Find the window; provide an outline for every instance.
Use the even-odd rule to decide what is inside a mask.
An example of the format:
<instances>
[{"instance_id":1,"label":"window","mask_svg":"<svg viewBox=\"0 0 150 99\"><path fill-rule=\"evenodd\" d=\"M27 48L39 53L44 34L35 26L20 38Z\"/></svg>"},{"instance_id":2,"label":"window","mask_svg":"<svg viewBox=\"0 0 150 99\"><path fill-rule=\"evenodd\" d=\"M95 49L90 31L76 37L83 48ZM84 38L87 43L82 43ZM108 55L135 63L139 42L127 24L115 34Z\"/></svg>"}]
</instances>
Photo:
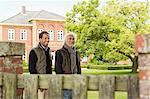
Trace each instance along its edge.
<instances>
[{"instance_id":1,"label":"window","mask_svg":"<svg viewBox=\"0 0 150 99\"><path fill-rule=\"evenodd\" d=\"M37 32L38 34L42 32L43 31L45 30L42 29L38 29Z\"/></svg>"},{"instance_id":2,"label":"window","mask_svg":"<svg viewBox=\"0 0 150 99\"><path fill-rule=\"evenodd\" d=\"M14 40L15 38L15 30L13 29L8 29L8 40Z\"/></svg>"},{"instance_id":3,"label":"window","mask_svg":"<svg viewBox=\"0 0 150 99\"><path fill-rule=\"evenodd\" d=\"M54 30L50 30L48 31L50 40L54 40Z\"/></svg>"},{"instance_id":4,"label":"window","mask_svg":"<svg viewBox=\"0 0 150 99\"><path fill-rule=\"evenodd\" d=\"M27 40L27 30L23 29L21 29L20 32L20 40Z\"/></svg>"},{"instance_id":5,"label":"window","mask_svg":"<svg viewBox=\"0 0 150 99\"><path fill-rule=\"evenodd\" d=\"M63 39L63 31L62 30L58 30L58 38L57 36L58 40L58 41L62 41Z\"/></svg>"}]
</instances>

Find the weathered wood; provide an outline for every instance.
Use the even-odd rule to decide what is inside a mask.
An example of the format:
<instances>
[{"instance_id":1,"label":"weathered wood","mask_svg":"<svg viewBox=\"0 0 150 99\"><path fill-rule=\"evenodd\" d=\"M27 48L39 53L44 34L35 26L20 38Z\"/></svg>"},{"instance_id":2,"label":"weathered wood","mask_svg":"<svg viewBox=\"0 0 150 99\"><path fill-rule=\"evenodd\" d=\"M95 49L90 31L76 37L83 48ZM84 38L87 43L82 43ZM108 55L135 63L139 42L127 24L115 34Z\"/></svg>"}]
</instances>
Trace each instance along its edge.
<instances>
[{"instance_id":1,"label":"weathered wood","mask_svg":"<svg viewBox=\"0 0 150 99\"><path fill-rule=\"evenodd\" d=\"M26 74L17 74L17 88L24 88L24 83L25 79L24 81L25 77Z\"/></svg>"},{"instance_id":2,"label":"weathered wood","mask_svg":"<svg viewBox=\"0 0 150 99\"><path fill-rule=\"evenodd\" d=\"M16 99L16 76L17 78L16 74L4 73L3 74L3 99Z\"/></svg>"},{"instance_id":3,"label":"weathered wood","mask_svg":"<svg viewBox=\"0 0 150 99\"><path fill-rule=\"evenodd\" d=\"M139 84L139 81L137 75L133 75L128 77L129 78L128 81L127 86L128 84L127 88L128 90L127 89L128 95L128 99L138 99L139 97L139 86L138 88Z\"/></svg>"},{"instance_id":4,"label":"weathered wood","mask_svg":"<svg viewBox=\"0 0 150 99\"><path fill-rule=\"evenodd\" d=\"M99 76L99 99L114 99L115 85L115 77L110 75L102 75L104 76Z\"/></svg>"},{"instance_id":5,"label":"weathered wood","mask_svg":"<svg viewBox=\"0 0 150 99\"><path fill-rule=\"evenodd\" d=\"M73 87L73 77L70 75L63 75L63 89L72 89Z\"/></svg>"},{"instance_id":6,"label":"weathered wood","mask_svg":"<svg viewBox=\"0 0 150 99\"><path fill-rule=\"evenodd\" d=\"M39 86L37 86L41 89L48 89L49 87L49 83L50 75L44 74L40 74L39 77Z\"/></svg>"},{"instance_id":7,"label":"weathered wood","mask_svg":"<svg viewBox=\"0 0 150 99\"><path fill-rule=\"evenodd\" d=\"M115 76L115 91L127 91L127 85L128 75L119 75Z\"/></svg>"},{"instance_id":8,"label":"weathered wood","mask_svg":"<svg viewBox=\"0 0 150 99\"><path fill-rule=\"evenodd\" d=\"M50 75L48 81L49 79L49 85L48 92L48 96L49 98L47 99L61 99L62 97L62 76L60 75Z\"/></svg>"},{"instance_id":9,"label":"weathered wood","mask_svg":"<svg viewBox=\"0 0 150 99\"><path fill-rule=\"evenodd\" d=\"M25 75L24 78L24 88L25 86L24 91L25 95L25 99L38 99L38 93L37 95L38 89L38 75L37 75L31 74L33 75Z\"/></svg>"},{"instance_id":10,"label":"weathered wood","mask_svg":"<svg viewBox=\"0 0 150 99\"><path fill-rule=\"evenodd\" d=\"M127 91L127 85L128 75L120 75L122 76L117 75L116 77L115 75L115 91ZM98 91L99 89L98 84L99 86L99 76L95 75L87 75L88 83L88 90ZM73 87L72 76L68 75L65 75L65 77L63 77L63 88L66 89L72 89ZM48 78L50 77L47 75L43 75L42 78L40 74L39 79L39 88L42 89L48 89L48 85L49 86L47 81L47 77ZM25 74L19 74L17 78L18 80L17 87L20 88L24 88L24 84L22 83L24 83L24 79L23 75L27 75ZM1 78L1 73L0 76Z\"/></svg>"},{"instance_id":11,"label":"weathered wood","mask_svg":"<svg viewBox=\"0 0 150 99\"><path fill-rule=\"evenodd\" d=\"M24 91L25 95L24 99L37 99L38 95L37 90L40 89L44 89L48 90L46 95L51 99L61 99L62 97L62 93L63 89L72 89L73 99L86 99L87 97L87 90L99 90L99 94L102 94L98 97L101 99L114 99L114 91L128 91L128 99L137 99L134 97L138 97L139 93L138 84L138 76L136 75L132 76L124 75L119 76L103 75L46 75L42 74L38 75L18 74L17 77L18 78L14 78L17 76L14 74L5 74L0 73L0 80L4 79L4 82L0 81L1 84L2 82L3 92L4 90L3 96L6 97L10 97L14 96L15 98L16 91L14 91L8 95L6 95L6 90L9 90L9 92L12 90L16 90L16 88L24 88ZM7 77L7 75L14 75L14 77ZM15 80L12 79L17 79L17 83ZM13 89L14 87L12 86L15 86L15 89ZM9 80L10 78L10 81L6 81ZM4 76L4 77L2 76L3 74ZM10 83L11 85L8 84Z\"/></svg>"},{"instance_id":12,"label":"weathered wood","mask_svg":"<svg viewBox=\"0 0 150 99\"><path fill-rule=\"evenodd\" d=\"M72 75L73 79L73 90L72 88L73 92L73 98L71 99L87 99L87 84L88 86L87 81L87 77L83 75L82 76L80 75Z\"/></svg>"},{"instance_id":13,"label":"weathered wood","mask_svg":"<svg viewBox=\"0 0 150 99\"><path fill-rule=\"evenodd\" d=\"M98 84L99 86L99 78L98 80L99 76L95 75L89 75L87 76L88 78L88 90L98 90L99 88Z\"/></svg>"}]
</instances>

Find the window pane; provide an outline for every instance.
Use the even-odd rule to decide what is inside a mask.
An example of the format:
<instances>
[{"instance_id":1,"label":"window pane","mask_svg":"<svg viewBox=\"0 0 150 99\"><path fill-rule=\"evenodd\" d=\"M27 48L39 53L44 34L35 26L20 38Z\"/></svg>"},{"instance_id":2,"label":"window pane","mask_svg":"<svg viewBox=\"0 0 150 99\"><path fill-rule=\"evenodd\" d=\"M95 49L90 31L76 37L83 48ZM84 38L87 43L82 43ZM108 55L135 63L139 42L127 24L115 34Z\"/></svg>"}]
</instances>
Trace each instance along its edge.
<instances>
[{"instance_id":1,"label":"window pane","mask_svg":"<svg viewBox=\"0 0 150 99\"><path fill-rule=\"evenodd\" d=\"M63 39L63 31L61 30L59 31L58 29L58 38L57 36L58 40L58 41L62 41Z\"/></svg>"},{"instance_id":2,"label":"window pane","mask_svg":"<svg viewBox=\"0 0 150 99\"><path fill-rule=\"evenodd\" d=\"M54 40L54 30L50 30L48 31L50 39L50 40Z\"/></svg>"},{"instance_id":3,"label":"window pane","mask_svg":"<svg viewBox=\"0 0 150 99\"><path fill-rule=\"evenodd\" d=\"M23 40L27 40L27 31L28 30L22 29L20 31L20 39Z\"/></svg>"},{"instance_id":4,"label":"window pane","mask_svg":"<svg viewBox=\"0 0 150 99\"><path fill-rule=\"evenodd\" d=\"M43 29L38 29L37 32L38 34L42 32L43 31L45 30Z\"/></svg>"},{"instance_id":5,"label":"window pane","mask_svg":"<svg viewBox=\"0 0 150 99\"><path fill-rule=\"evenodd\" d=\"M13 29L8 29L8 40L14 40L15 38L15 30Z\"/></svg>"}]
</instances>

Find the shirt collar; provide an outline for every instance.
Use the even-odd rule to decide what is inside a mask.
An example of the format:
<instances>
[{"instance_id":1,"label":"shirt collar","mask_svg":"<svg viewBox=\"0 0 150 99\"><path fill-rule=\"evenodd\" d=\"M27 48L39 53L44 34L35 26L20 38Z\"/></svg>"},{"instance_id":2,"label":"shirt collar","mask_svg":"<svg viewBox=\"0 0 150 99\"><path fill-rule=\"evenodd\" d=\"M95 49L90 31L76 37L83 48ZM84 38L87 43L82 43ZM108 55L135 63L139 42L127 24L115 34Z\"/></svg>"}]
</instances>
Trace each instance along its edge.
<instances>
[{"instance_id":1,"label":"shirt collar","mask_svg":"<svg viewBox=\"0 0 150 99\"><path fill-rule=\"evenodd\" d=\"M48 50L48 47L46 47L41 44L40 44L42 48L46 51Z\"/></svg>"}]
</instances>

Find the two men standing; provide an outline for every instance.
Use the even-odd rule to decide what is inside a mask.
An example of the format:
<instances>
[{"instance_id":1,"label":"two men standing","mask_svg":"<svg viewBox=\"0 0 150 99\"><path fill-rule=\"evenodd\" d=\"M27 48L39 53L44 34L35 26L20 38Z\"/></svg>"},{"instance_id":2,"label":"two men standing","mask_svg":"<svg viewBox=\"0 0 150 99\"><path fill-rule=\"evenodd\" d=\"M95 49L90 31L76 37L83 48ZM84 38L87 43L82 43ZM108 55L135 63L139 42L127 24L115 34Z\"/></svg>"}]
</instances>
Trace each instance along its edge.
<instances>
[{"instance_id":1,"label":"two men standing","mask_svg":"<svg viewBox=\"0 0 150 99\"><path fill-rule=\"evenodd\" d=\"M55 70L56 74L81 74L80 60L80 56L78 51L76 50L75 45L75 35L72 33L68 33L65 38L63 47L60 49L56 51L55 62ZM38 46L34 48L30 51L29 58L29 72L32 74L52 74L52 61L50 52L50 48L48 47L49 41L49 33L45 31L44 31L39 34L39 42ZM71 99L72 97L72 90L68 89L64 89L63 92L63 99ZM39 93L44 95L41 96L45 99L47 93L47 91L43 91L45 92L39 92ZM47 99L48 97L46 98Z\"/></svg>"},{"instance_id":2,"label":"two men standing","mask_svg":"<svg viewBox=\"0 0 150 99\"><path fill-rule=\"evenodd\" d=\"M65 38L63 47L60 49L56 51L55 62L55 70L56 74L81 74L80 60L80 56L78 51L76 50L75 45L75 35L72 33L68 33ZM29 72L32 74L52 74L52 61L51 57L50 48L48 47L49 41L49 33L45 31L44 31L39 34L39 42L38 46L34 48L30 51L29 58Z\"/></svg>"}]
</instances>

